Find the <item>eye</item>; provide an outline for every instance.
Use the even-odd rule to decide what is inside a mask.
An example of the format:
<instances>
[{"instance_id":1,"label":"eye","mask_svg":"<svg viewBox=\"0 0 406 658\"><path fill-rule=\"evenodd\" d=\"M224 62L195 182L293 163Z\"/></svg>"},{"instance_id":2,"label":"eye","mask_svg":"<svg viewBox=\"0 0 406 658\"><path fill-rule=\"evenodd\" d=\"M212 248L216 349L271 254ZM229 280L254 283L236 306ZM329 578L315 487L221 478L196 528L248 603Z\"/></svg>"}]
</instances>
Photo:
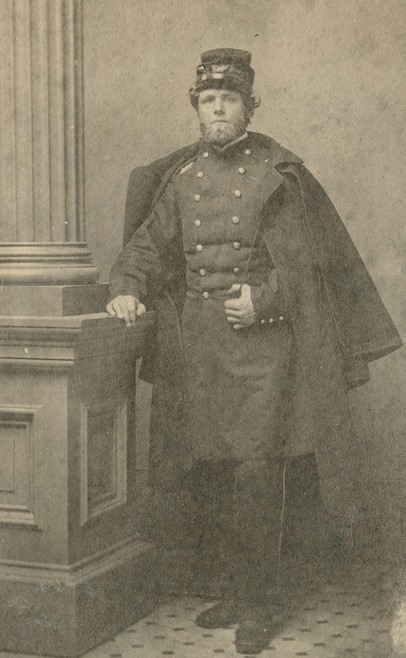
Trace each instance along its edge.
<instances>
[{"instance_id":1,"label":"eye","mask_svg":"<svg viewBox=\"0 0 406 658\"><path fill-rule=\"evenodd\" d=\"M201 96L199 100L201 104L206 104L214 101L214 96L205 96L206 97L202 97Z\"/></svg>"}]
</instances>

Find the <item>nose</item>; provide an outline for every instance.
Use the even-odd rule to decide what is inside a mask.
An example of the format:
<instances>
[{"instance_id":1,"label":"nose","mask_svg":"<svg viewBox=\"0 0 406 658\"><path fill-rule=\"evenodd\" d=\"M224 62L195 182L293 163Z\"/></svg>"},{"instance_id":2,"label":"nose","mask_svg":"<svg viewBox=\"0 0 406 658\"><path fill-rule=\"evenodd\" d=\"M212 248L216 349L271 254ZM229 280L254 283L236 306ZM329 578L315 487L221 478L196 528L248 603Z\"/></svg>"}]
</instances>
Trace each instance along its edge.
<instances>
[{"instance_id":1,"label":"nose","mask_svg":"<svg viewBox=\"0 0 406 658\"><path fill-rule=\"evenodd\" d=\"M224 103L221 97L217 97L215 100L214 107L214 112L216 115L220 115L224 114Z\"/></svg>"}]
</instances>

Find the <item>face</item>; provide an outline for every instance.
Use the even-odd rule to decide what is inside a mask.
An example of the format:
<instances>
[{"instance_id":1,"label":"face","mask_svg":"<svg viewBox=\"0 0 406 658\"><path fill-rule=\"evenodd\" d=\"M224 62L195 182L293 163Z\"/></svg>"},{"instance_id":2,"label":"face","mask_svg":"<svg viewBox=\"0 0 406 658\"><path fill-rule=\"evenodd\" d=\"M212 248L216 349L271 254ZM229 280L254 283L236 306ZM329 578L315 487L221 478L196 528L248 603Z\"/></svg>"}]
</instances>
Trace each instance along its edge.
<instances>
[{"instance_id":1,"label":"face","mask_svg":"<svg viewBox=\"0 0 406 658\"><path fill-rule=\"evenodd\" d=\"M245 131L248 121L248 114L241 95L237 92L219 89L209 89L200 92L198 100L198 113L202 134L207 142L222 146L242 135Z\"/></svg>"}]
</instances>

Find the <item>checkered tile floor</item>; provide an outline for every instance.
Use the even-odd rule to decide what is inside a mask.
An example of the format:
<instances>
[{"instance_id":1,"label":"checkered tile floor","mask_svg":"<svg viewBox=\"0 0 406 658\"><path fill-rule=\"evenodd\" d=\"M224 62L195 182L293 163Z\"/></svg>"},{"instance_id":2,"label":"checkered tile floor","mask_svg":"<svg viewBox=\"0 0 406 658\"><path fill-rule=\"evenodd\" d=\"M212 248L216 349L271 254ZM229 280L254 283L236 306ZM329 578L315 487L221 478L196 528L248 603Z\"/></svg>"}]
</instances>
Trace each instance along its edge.
<instances>
[{"instance_id":1,"label":"checkered tile floor","mask_svg":"<svg viewBox=\"0 0 406 658\"><path fill-rule=\"evenodd\" d=\"M263 656L279 658L290 658L296 656L332 658L352 656L356 658L382 658L389 655L389 642L387 629L379 623L380 612L346 591L327 590L321 593L309 595L308 603L303 609L293 611L287 623L271 641ZM234 645L234 629L209 631L197 628L193 621L198 611L208 606L209 602L196 599L185 598L165 601L154 614L132 626L113 640L88 654L93 658L161 658L166 655L182 658L236 657Z\"/></svg>"},{"instance_id":2,"label":"checkered tile floor","mask_svg":"<svg viewBox=\"0 0 406 658\"><path fill-rule=\"evenodd\" d=\"M389 628L392 620L394 597L394 580L381 568L352 565L343 571L320 574L316 569L312 578L312 585L304 589L292 587L285 604L286 608L278 630L261 656L265 658L290 658L298 656L307 656L314 658L391 658L399 654L391 653ZM197 597L173 596L162 599L155 612L121 632L115 637L89 652L85 658L162 658L167 655L182 658L198 658L237 657L234 644L235 627L225 630L208 631L196 627L194 620L198 612L212 605L214 601ZM11 654L0 654L0 658L5 658Z\"/></svg>"}]
</instances>

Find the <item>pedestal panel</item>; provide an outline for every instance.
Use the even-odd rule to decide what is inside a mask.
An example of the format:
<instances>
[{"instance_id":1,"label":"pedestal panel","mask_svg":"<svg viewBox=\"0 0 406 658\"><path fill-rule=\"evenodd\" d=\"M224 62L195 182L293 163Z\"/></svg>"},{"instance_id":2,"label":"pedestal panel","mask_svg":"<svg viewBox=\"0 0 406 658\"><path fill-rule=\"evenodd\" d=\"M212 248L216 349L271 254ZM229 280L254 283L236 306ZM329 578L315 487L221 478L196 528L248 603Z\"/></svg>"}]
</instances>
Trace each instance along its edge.
<instances>
[{"instance_id":1,"label":"pedestal panel","mask_svg":"<svg viewBox=\"0 0 406 658\"><path fill-rule=\"evenodd\" d=\"M22 407L24 406L0 406L0 524L27 526L38 529L42 529L43 509L43 495L38 484L42 482L42 466L40 456L42 452L41 415L41 406Z\"/></svg>"}]
</instances>

